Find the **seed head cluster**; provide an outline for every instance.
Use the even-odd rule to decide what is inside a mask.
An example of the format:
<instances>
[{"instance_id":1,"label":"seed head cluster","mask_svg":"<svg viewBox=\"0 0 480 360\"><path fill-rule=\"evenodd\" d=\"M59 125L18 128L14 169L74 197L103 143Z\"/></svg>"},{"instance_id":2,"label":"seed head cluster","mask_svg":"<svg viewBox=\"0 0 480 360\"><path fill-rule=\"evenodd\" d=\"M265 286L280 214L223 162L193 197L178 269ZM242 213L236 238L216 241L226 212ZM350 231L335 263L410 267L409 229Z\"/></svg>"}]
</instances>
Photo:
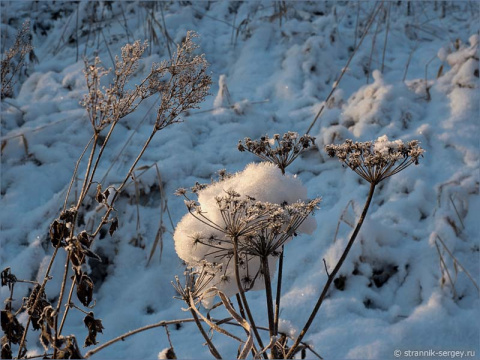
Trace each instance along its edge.
<instances>
[{"instance_id":1,"label":"seed head cluster","mask_svg":"<svg viewBox=\"0 0 480 360\"><path fill-rule=\"evenodd\" d=\"M358 142L354 142L351 140L346 140L343 144L337 145L329 145L325 146L325 150L330 157L336 157L343 163L349 167L365 180L371 183L376 184L389 177L403 170L412 164L418 165L419 159L425 151L419 145L419 140L412 140L405 144L402 140L389 141L387 136L381 136L376 141Z\"/></svg>"},{"instance_id":2,"label":"seed head cluster","mask_svg":"<svg viewBox=\"0 0 480 360\"><path fill-rule=\"evenodd\" d=\"M215 275L221 268L221 266L216 266L211 264L206 261L201 261L196 267L188 267L184 273L185 279L183 286L178 276L175 276L175 280L172 284L179 296L178 298L187 302L188 303L191 296L195 302L200 301L204 295Z\"/></svg>"},{"instance_id":3,"label":"seed head cluster","mask_svg":"<svg viewBox=\"0 0 480 360\"><path fill-rule=\"evenodd\" d=\"M272 162L280 168L283 174L285 174L285 169L303 152L315 144L315 138L308 135L299 136L299 134L295 132L287 132L282 136L275 134L271 139L266 135L257 140L253 140L247 137L242 141L240 140L237 147L240 152L248 151L266 161Z\"/></svg>"},{"instance_id":4,"label":"seed head cluster","mask_svg":"<svg viewBox=\"0 0 480 360\"><path fill-rule=\"evenodd\" d=\"M121 59L116 56L113 82L107 87L101 86L102 78L111 72L102 66L99 58L95 58L93 62L85 61L85 76L87 81L88 93L83 99L82 104L86 109L93 127L98 132L110 124L116 122L136 110L140 103L151 96L158 94L161 100L157 113L154 130L159 130L179 121L179 115L188 110L197 108L207 95L211 84L211 78L207 73L208 64L204 55L193 55L198 46L192 41L198 35L190 30L182 44L172 58L152 65L150 72L140 83L132 88L127 89L127 85L138 69L139 63L147 47L147 43L136 42L125 45L122 49Z\"/></svg>"},{"instance_id":5,"label":"seed head cluster","mask_svg":"<svg viewBox=\"0 0 480 360\"><path fill-rule=\"evenodd\" d=\"M222 285L227 286L234 273L234 245L242 268L242 283L245 291L250 290L261 273L260 258L267 258L274 264L280 252L282 246L293 237L297 235L297 230L311 213L317 208L320 202L319 198L308 201L300 201L290 204L278 204L261 201L247 195L243 195L232 189L225 190L223 195L215 197L215 204L220 216L215 217L203 210L200 203L189 198L186 189L180 189L175 193L185 197L185 204L190 214L199 221L212 229L212 233L202 232L196 232L191 235L191 251L198 251L202 258L221 267L217 267L218 273L213 285L222 290ZM196 266L193 263L187 265Z\"/></svg>"}]
</instances>

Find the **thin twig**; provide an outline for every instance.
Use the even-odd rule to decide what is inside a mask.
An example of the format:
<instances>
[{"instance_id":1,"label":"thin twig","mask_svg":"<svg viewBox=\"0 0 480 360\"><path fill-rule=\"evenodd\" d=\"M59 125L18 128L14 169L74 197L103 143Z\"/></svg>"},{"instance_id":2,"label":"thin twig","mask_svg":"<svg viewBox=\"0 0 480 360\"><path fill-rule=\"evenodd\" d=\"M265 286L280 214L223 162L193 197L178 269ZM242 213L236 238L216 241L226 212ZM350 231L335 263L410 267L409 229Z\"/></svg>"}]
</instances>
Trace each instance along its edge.
<instances>
[{"instance_id":1,"label":"thin twig","mask_svg":"<svg viewBox=\"0 0 480 360\"><path fill-rule=\"evenodd\" d=\"M330 277L330 273L329 273L327 264L325 258L323 258L323 260L325 271L327 275L327 277Z\"/></svg>"},{"instance_id":2,"label":"thin twig","mask_svg":"<svg viewBox=\"0 0 480 360\"><path fill-rule=\"evenodd\" d=\"M369 83L371 71L371 65L377 37L380 27L381 22L381 18L379 17L377 21L377 24L374 35L372 39L372 44L369 59L367 67L367 75L366 73L367 78L366 80L367 84Z\"/></svg>"},{"instance_id":3,"label":"thin twig","mask_svg":"<svg viewBox=\"0 0 480 360\"><path fill-rule=\"evenodd\" d=\"M283 274L284 252L284 245L282 245L282 249L280 254L279 265L277 282L276 297L275 311L274 318L274 331L273 335L276 336L278 333L279 314L280 310L281 297L281 293Z\"/></svg>"},{"instance_id":4,"label":"thin twig","mask_svg":"<svg viewBox=\"0 0 480 360\"><path fill-rule=\"evenodd\" d=\"M439 247L437 242L435 240L435 245L439 256L440 262L440 267L442 271L442 279L443 277L443 269L446 272L453 292L453 298L456 299L458 298L455 287L455 284L451 277L451 276Z\"/></svg>"},{"instance_id":5,"label":"thin twig","mask_svg":"<svg viewBox=\"0 0 480 360\"><path fill-rule=\"evenodd\" d=\"M389 2L387 13L387 17L386 21L387 23L385 37L383 50L382 59L381 72L383 75L384 71L385 57L386 53L387 43L390 25L390 20L391 8L392 2Z\"/></svg>"},{"instance_id":6,"label":"thin twig","mask_svg":"<svg viewBox=\"0 0 480 360\"><path fill-rule=\"evenodd\" d=\"M208 335L203 328L203 327L197 315L196 311L199 311L196 308L190 295L190 311L197 326L200 332L204 338L211 353L216 359L221 359L221 355L218 352Z\"/></svg>"},{"instance_id":7,"label":"thin twig","mask_svg":"<svg viewBox=\"0 0 480 360\"><path fill-rule=\"evenodd\" d=\"M453 254L448 248L445 243L437 233L437 237L438 239L442 244L444 248L452 258L457 264L464 272L467 275L479 292L480 292L480 289L478 285L471 275L470 274L460 263Z\"/></svg>"},{"instance_id":8,"label":"thin twig","mask_svg":"<svg viewBox=\"0 0 480 360\"><path fill-rule=\"evenodd\" d=\"M191 322L196 321L192 318L187 319L181 319L177 320L163 321L153 324L149 325L130 331L115 338L107 342L100 346L89 351L85 354L85 358L88 358L96 353L109 346L119 341L123 341L127 338L138 333L159 327L163 327L169 325L179 324Z\"/></svg>"},{"instance_id":9,"label":"thin twig","mask_svg":"<svg viewBox=\"0 0 480 360\"><path fill-rule=\"evenodd\" d=\"M358 44L352 53L345 66L342 70L339 77L335 82L330 92L324 101L320 109L316 115L314 119L307 130L306 134L309 134L314 125L322 113L325 107L325 103L326 105L337 88L339 84L347 70L353 58L357 52L366 36L376 16L382 7L383 5L383 0L382 0L380 4L376 5L376 8L372 12L366 28Z\"/></svg>"},{"instance_id":10,"label":"thin twig","mask_svg":"<svg viewBox=\"0 0 480 360\"><path fill-rule=\"evenodd\" d=\"M55 337L55 342L56 344L58 340L58 336L61 334L57 331L58 329L58 318L60 310L60 309L63 299L66 283L69 269L70 259L69 253L67 253L67 260L66 258L64 273L61 285L61 288L59 297L55 311L55 319L54 324L55 334L54 339ZM55 348L54 346L54 357L52 358L56 358L57 350L56 346Z\"/></svg>"}]
</instances>

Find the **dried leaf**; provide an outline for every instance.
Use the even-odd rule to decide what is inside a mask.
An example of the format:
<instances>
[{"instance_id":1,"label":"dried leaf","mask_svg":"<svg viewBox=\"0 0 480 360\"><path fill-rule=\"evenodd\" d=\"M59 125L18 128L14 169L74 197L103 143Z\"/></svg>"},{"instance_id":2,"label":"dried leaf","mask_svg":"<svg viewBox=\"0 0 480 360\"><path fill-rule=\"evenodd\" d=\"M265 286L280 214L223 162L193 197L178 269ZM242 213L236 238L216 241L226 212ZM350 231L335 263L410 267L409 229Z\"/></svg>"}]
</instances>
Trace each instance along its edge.
<instances>
[{"instance_id":1,"label":"dried leaf","mask_svg":"<svg viewBox=\"0 0 480 360\"><path fill-rule=\"evenodd\" d=\"M109 231L110 236L113 236L113 233L117 230L118 226L118 218L116 217L114 217L112 221L110 226Z\"/></svg>"},{"instance_id":2,"label":"dried leaf","mask_svg":"<svg viewBox=\"0 0 480 360\"><path fill-rule=\"evenodd\" d=\"M74 220L77 213L77 210L73 207L69 209L61 212L59 219L68 223L72 223Z\"/></svg>"},{"instance_id":3,"label":"dried leaf","mask_svg":"<svg viewBox=\"0 0 480 360\"><path fill-rule=\"evenodd\" d=\"M93 292L94 284L92 280L86 274L82 273L79 277L80 278L77 282L77 297L83 305L88 307L92 300L93 296Z\"/></svg>"},{"instance_id":4,"label":"dried leaf","mask_svg":"<svg viewBox=\"0 0 480 360\"><path fill-rule=\"evenodd\" d=\"M9 285L9 286L17 281L15 275L11 274L11 272L10 267L6 267L1 273L1 286Z\"/></svg>"},{"instance_id":5,"label":"dried leaf","mask_svg":"<svg viewBox=\"0 0 480 360\"><path fill-rule=\"evenodd\" d=\"M14 344L18 344L21 340L24 330L24 328L12 312L7 310L1 310L1 327L6 336L7 340Z\"/></svg>"},{"instance_id":6,"label":"dried leaf","mask_svg":"<svg viewBox=\"0 0 480 360\"><path fill-rule=\"evenodd\" d=\"M58 349L57 354L57 359L84 359L80 352L76 339L73 335L72 335L61 339L59 339L67 345L64 348Z\"/></svg>"},{"instance_id":7,"label":"dried leaf","mask_svg":"<svg viewBox=\"0 0 480 360\"><path fill-rule=\"evenodd\" d=\"M39 339L41 343L45 350L46 352L49 348L49 345L53 343L51 328L48 324L44 323L42 323L41 328L41 333L39 337Z\"/></svg>"},{"instance_id":8,"label":"dried leaf","mask_svg":"<svg viewBox=\"0 0 480 360\"><path fill-rule=\"evenodd\" d=\"M100 262L102 262L102 260L100 256L92 251L84 248L83 251L82 249L84 255L88 257L92 258Z\"/></svg>"},{"instance_id":9,"label":"dried leaf","mask_svg":"<svg viewBox=\"0 0 480 360\"><path fill-rule=\"evenodd\" d=\"M88 346L97 344L98 342L96 340L97 332L103 333L104 328L100 319L95 319L94 317L94 313L90 311L84 319L84 323L86 327L87 327L89 332L88 335L85 340L84 347L88 347Z\"/></svg>"},{"instance_id":10,"label":"dried leaf","mask_svg":"<svg viewBox=\"0 0 480 360\"><path fill-rule=\"evenodd\" d=\"M177 359L176 355L173 348L171 347L169 348L167 348L161 351L158 356L158 359Z\"/></svg>"},{"instance_id":11,"label":"dried leaf","mask_svg":"<svg viewBox=\"0 0 480 360\"><path fill-rule=\"evenodd\" d=\"M49 305L44 308L40 317L40 322L46 322L49 326L53 328L55 319L54 316L55 312L54 308L50 305Z\"/></svg>"},{"instance_id":12,"label":"dried leaf","mask_svg":"<svg viewBox=\"0 0 480 360\"><path fill-rule=\"evenodd\" d=\"M102 192L102 189L100 184L98 184L97 187L96 197L95 197L97 202L101 204L102 203L103 203L105 198Z\"/></svg>"},{"instance_id":13,"label":"dried leaf","mask_svg":"<svg viewBox=\"0 0 480 360\"><path fill-rule=\"evenodd\" d=\"M3 344L1 352L1 358L4 359L12 359L13 357L12 351L10 346L8 343L4 343L6 344Z\"/></svg>"},{"instance_id":14,"label":"dried leaf","mask_svg":"<svg viewBox=\"0 0 480 360\"><path fill-rule=\"evenodd\" d=\"M437 73L437 79L443 75L443 63L439 68L439 69Z\"/></svg>"},{"instance_id":15,"label":"dried leaf","mask_svg":"<svg viewBox=\"0 0 480 360\"><path fill-rule=\"evenodd\" d=\"M103 192L103 195L106 202L110 194L110 192L108 188Z\"/></svg>"},{"instance_id":16,"label":"dried leaf","mask_svg":"<svg viewBox=\"0 0 480 360\"><path fill-rule=\"evenodd\" d=\"M65 239L68 234L68 230L64 223L57 220L54 220L50 227L50 239L52 244L55 249L58 245L60 241L61 242ZM61 246L65 246L67 244L63 243L62 242Z\"/></svg>"},{"instance_id":17,"label":"dried leaf","mask_svg":"<svg viewBox=\"0 0 480 360\"><path fill-rule=\"evenodd\" d=\"M77 235L77 239L79 240L81 244L87 248L90 248L92 241L90 238L90 237L86 231L84 230Z\"/></svg>"}]
</instances>

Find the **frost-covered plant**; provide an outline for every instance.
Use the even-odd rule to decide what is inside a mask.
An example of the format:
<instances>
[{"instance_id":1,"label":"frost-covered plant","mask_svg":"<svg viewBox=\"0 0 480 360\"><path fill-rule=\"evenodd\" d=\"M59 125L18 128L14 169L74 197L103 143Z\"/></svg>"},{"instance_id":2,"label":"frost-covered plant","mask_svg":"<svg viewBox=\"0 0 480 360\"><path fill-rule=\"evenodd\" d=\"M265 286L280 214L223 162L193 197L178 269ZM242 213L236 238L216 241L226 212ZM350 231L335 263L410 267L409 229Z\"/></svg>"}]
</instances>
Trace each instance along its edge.
<instances>
[{"instance_id":1,"label":"frost-covered plant","mask_svg":"<svg viewBox=\"0 0 480 360\"><path fill-rule=\"evenodd\" d=\"M413 140L405 144L401 140L389 141L387 135L379 137L376 141L362 142L354 142L347 139L345 143L338 145L329 145L325 146L325 150L331 157L336 156L339 160L350 168L363 178L370 183L370 189L363 210L351 236L340 258L331 273L327 272L328 278L310 316L302 330L287 354L286 358L291 358L300 344L322 304L330 287L347 256L359 232L364 221L374 193L376 185L383 180L400 172L412 164L418 165L419 159L425 151L419 145L419 141Z\"/></svg>"},{"instance_id":2,"label":"frost-covered plant","mask_svg":"<svg viewBox=\"0 0 480 360\"><path fill-rule=\"evenodd\" d=\"M246 151L251 152L263 160L271 162L279 167L284 175L288 165L290 165L303 152L315 144L315 138L306 134L302 136L295 132L288 132L281 136L275 133L271 139L266 135L257 140L253 140L247 137L243 141L240 140L237 147L239 151L243 152Z\"/></svg>"},{"instance_id":3,"label":"frost-covered plant","mask_svg":"<svg viewBox=\"0 0 480 360\"><path fill-rule=\"evenodd\" d=\"M182 284L177 275L175 278L175 282L171 282L179 296L178 298L186 303L200 332L204 338L213 356L217 359L222 359L218 351L204 329L198 317L197 303L202 300L203 297L206 296L211 289L209 285L220 268L205 261L203 261L195 267L190 267L184 272L185 278L185 283Z\"/></svg>"},{"instance_id":4,"label":"frost-covered plant","mask_svg":"<svg viewBox=\"0 0 480 360\"><path fill-rule=\"evenodd\" d=\"M126 185L139 161L156 133L166 127L179 121L183 112L198 107L207 95L212 80L207 73L207 64L204 55L195 55L196 46L193 40L197 35L189 31L184 41L172 58L153 65L147 76L137 85L131 86L131 78L137 70L146 46L138 41L123 47L121 58L116 58L112 83L107 86L101 86L102 78L110 71L103 68L98 57L92 63L85 61L85 74L88 92L81 104L86 108L92 126L93 134L77 162L61 213L50 225L50 239L54 250L42 282L37 284L24 305L14 314L11 308L2 313L2 328L9 323L14 331L1 341L9 348L5 355L11 354L11 344L18 344L18 359L26 356L26 336L30 326L35 330L42 329L40 339L46 351L53 350L52 358L81 358L75 336L63 336L62 331L70 309L77 309L85 313L84 323L89 331L84 343L85 347L97 344L96 335L104 329L100 319L95 319L93 312L84 310L75 304L73 296L76 292L77 300L85 307L90 308L93 301L94 283L85 270L86 261L88 257L100 259L91 249L94 241L104 227L109 224L109 234L113 236L119 224L114 205ZM154 95L159 96L160 102L151 132L129 168L120 184L103 187L96 180L97 168L114 130L121 119L135 111L144 100ZM103 212L101 219L91 232L78 228L77 219L80 208L87 199L95 199L98 203L98 209ZM65 268L58 295L45 296L46 283L51 280L50 271L60 249L66 252ZM82 157L90 150L79 194L73 205L68 206L70 191L77 176ZM12 289L10 303L13 295L13 285L20 281L11 273L2 273L2 286L8 284ZM27 321L24 327L17 326L16 314L27 311ZM51 304L47 299L56 298L56 304ZM105 130L106 136L99 142L101 134ZM73 276L69 277L70 267L73 271ZM70 278L71 282L67 292L67 285ZM3 85L3 62L2 64L2 87Z\"/></svg>"},{"instance_id":5,"label":"frost-covered plant","mask_svg":"<svg viewBox=\"0 0 480 360\"><path fill-rule=\"evenodd\" d=\"M23 23L22 27L18 32L15 38L15 41L11 48L7 50L5 54L2 55L1 64L1 87L0 98L2 99L13 96L13 86L15 82L14 77L19 74L20 69L24 66L27 55L31 54L33 50L33 47L31 43L30 22L28 20Z\"/></svg>"},{"instance_id":6,"label":"frost-covered plant","mask_svg":"<svg viewBox=\"0 0 480 360\"><path fill-rule=\"evenodd\" d=\"M210 213L203 210L201 204L189 198L183 189L176 192L186 197L185 204L190 214L200 222L215 231L210 233L193 232L190 238L194 246L190 250L196 258L208 259L210 261L223 264L221 279L229 278L227 274L232 273L232 259L236 250L240 259L242 267L248 272L240 278L244 292L250 290L259 276L265 274L265 265L260 269L248 265L254 258L265 259L278 257L281 247L295 235L301 225L319 204L320 199L315 199L307 202L299 201L292 204L280 204L258 201L254 198L247 195L243 196L234 190L225 190L225 195L215 197L217 207L216 212L220 214L220 221L214 220L215 216L210 217ZM225 289L221 289L229 294L238 292L238 289ZM178 241L182 241L181 237L177 237Z\"/></svg>"},{"instance_id":7,"label":"frost-covered plant","mask_svg":"<svg viewBox=\"0 0 480 360\"><path fill-rule=\"evenodd\" d=\"M285 173L285 167L295 159L302 150L313 144L313 139L308 138L298 141L295 133L288 132L275 150L270 147L272 142L266 137L256 141L246 139L238 145L239 151L249 151L270 162L256 165L266 170L274 166L279 167L282 175L265 187L265 176L249 173L249 166L244 172L232 176L222 172L221 181L207 185L196 184L192 189L199 200L190 200L186 189L179 189L176 194L186 197L185 203L190 216L184 217L178 225L174 236L177 253L189 265L200 269L204 260L219 266L211 282L210 299L203 304L211 307L211 298L216 292L230 296L238 293L237 302L240 310L252 325L260 350L254 351L256 357L265 356L268 349L274 358L291 358L306 346L302 341L325 298L329 289L346 258L363 224L377 184L413 164L417 165L424 151L416 140L405 143L401 140L391 141L385 135L371 142L354 142L348 139L343 145L326 145L325 150L330 156L334 156L371 184L362 213L340 258L330 274L327 269L327 281L304 327L291 346L287 344L287 337L277 340L280 303L283 253L283 245L293 237L313 210L319 206L320 198L309 201L265 201L264 195L284 194L282 187L274 183L282 178L288 182L292 177ZM245 296L245 291L264 289L266 294L270 340L265 348ZM280 259L275 308L271 283L278 257ZM199 311L191 298L189 304ZM216 324L209 324L212 328L218 330ZM265 284L259 284L261 277ZM275 136L274 140L279 140L280 136Z\"/></svg>"},{"instance_id":8,"label":"frost-covered plant","mask_svg":"<svg viewBox=\"0 0 480 360\"><path fill-rule=\"evenodd\" d=\"M329 145L325 146L325 150L330 157L336 156L339 160L350 168L368 182L377 184L383 180L403 170L412 164L418 165L419 159L424 152L416 139L404 144L402 140L389 141L387 136L385 135L375 141L361 142L355 142L346 139L345 143L338 145Z\"/></svg>"},{"instance_id":9,"label":"frost-covered plant","mask_svg":"<svg viewBox=\"0 0 480 360\"><path fill-rule=\"evenodd\" d=\"M191 189L198 199L192 200L185 189L178 189L176 194L186 197L185 204L189 212L177 226L174 236L177 253L188 265L200 269L204 260L221 267L210 285L230 297L236 294L240 310L244 309L257 338L259 345L263 346L245 295L245 291L265 289L270 332L274 334L278 328L278 313L275 319L271 279L284 245L300 232L312 232L315 222L309 216L318 206L320 199L305 201L306 190L297 178L284 174L272 163L261 163L248 165L245 170L234 175L229 175L222 172L220 181L205 185L197 184ZM215 290L203 299L204 306L211 307Z\"/></svg>"}]
</instances>

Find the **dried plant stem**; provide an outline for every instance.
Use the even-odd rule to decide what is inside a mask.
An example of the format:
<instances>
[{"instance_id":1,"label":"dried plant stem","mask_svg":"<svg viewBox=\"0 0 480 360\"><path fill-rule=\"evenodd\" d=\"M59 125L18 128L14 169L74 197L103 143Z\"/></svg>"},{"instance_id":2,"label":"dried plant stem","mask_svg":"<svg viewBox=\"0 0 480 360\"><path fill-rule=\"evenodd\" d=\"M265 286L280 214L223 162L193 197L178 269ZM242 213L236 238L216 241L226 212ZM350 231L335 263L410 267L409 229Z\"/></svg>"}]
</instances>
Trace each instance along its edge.
<instances>
[{"instance_id":1,"label":"dried plant stem","mask_svg":"<svg viewBox=\"0 0 480 360\"><path fill-rule=\"evenodd\" d=\"M61 333L63 329L66 318L70 308L71 307L67 306L66 307L58 332L60 336L61 334ZM72 283L70 288L69 293L66 304L68 304L67 305L71 303L73 292L75 285L75 281L72 280Z\"/></svg>"},{"instance_id":2,"label":"dried plant stem","mask_svg":"<svg viewBox=\"0 0 480 360\"><path fill-rule=\"evenodd\" d=\"M240 315L243 319L246 319L246 316L244 308L240 297L238 293L236 295L236 299L238 304ZM254 343L252 350L251 349L252 355L255 359L256 352L255 354L256 348ZM248 335L248 332L245 328L244 330L247 335ZM239 324L235 323L235 325L242 326Z\"/></svg>"},{"instance_id":3,"label":"dried plant stem","mask_svg":"<svg viewBox=\"0 0 480 360\"><path fill-rule=\"evenodd\" d=\"M258 343L261 350L264 346L256 325L248 304L243 287L241 281L239 271L239 266L238 243L238 238L233 237L233 251L235 276L240 296L245 310ZM264 352L264 358L267 359L267 356Z\"/></svg>"},{"instance_id":4,"label":"dried plant stem","mask_svg":"<svg viewBox=\"0 0 480 360\"><path fill-rule=\"evenodd\" d=\"M340 269L344 262L357 236L364 221L373 196L376 184L372 182L370 185L369 193L367 199L360 217L357 224L343 253L331 274L328 275L328 279L318 300L307 322L303 328L301 332L290 349L286 357L288 359L293 357L297 348L298 347L313 321L325 298L330 287L334 280L336 275Z\"/></svg>"},{"instance_id":5,"label":"dried plant stem","mask_svg":"<svg viewBox=\"0 0 480 360\"><path fill-rule=\"evenodd\" d=\"M193 309L192 306L196 306L192 303L190 305L190 311L197 326L200 332L204 338L212 355L217 359L221 359L221 355L218 352L208 335L203 328L203 327L196 313Z\"/></svg>"},{"instance_id":6,"label":"dried plant stem","mask_svg":"<svg viewBox=\"0 0 480 360\"><path fill-rule=\"evenodd\" d=\"M236 297L236 298L239 308L240 314L245 320L246 316L245 311L239 294L237 292Z\"/></svg>"},{"instance_id":7,"label":"dried plant stem","mask_svg":"<svg viewBox=\"0 0 480 360\"><path fill-rule=\"evenodd\" d=\"M59 241L53 253L46 271L43 281L32 308L34 309L38 306L41 295L45 288L46 284L49 279L50 272L59 249L62 242ZM18 353L17 358L21 358L22 348L23 348L28 331L32 316L33 315L29 315L26 323L24 333L23 331L22 337L19 344L19 349Z\"/></svg>"},{"instance_id":8,"label":"dried plant stem","mask_svg":"<svg viewBox=\"0 0 480 360\"><path fill-rule=\"evenodd\" d=\"M90 153L82 186L79 197L77 203L75 207L78 211L87 193L94 175L96 167L101 156L102 153L98 154L95 166L92 172L92 164L95 152L98 139L98 135L99 135L97 131L95 131L93 137L93 141L92 148ZM99 151L102 152L106 144L104 143Z\"/></svg>"},{"instance_id":9,"label":"dried plant stem","mask_svg":"<svg viewBox=\"0 0 480 360\"><path fill-rule=\"evenodd\" d=\"M325 107L325 103L326 105L337 88L340 82L347 70L353 58L357 52L366 36L376 16L380 10L383 6L383 0L380 4L376 5L376 7L373 11L371 15L365 30L358 44L355 48L351 55L346 64L343 68L339 77L336 81L330 92L323 103L323 104L310 125L306 133L309 134L312 128L322 113Z\"/></svg>"},{"instance_id":10,"label":"dried plant stem","mask_svg":"<svg viewBox=\"0 0 480 360\"><path fill-rule=\"evenodd\" d=\"M69 268L70 261L70 257L68 253L67 258L65 264L65 268L61 286L61 288L59 297L55 311L55 319L54 323L55 335L55 343L57 343L59 334L61 333L58 331L58 317L64 294ZM56 358L57 351L57 347L54 347L54 354L53 358ZM62 326L63 324L63 319L65 318L62 318ZM66 314L67 310L65 310Z\"/></svg>"},{"instance_id":11,"label":"dried plant stem","mask_svg":"<svg viewBox=\"0 0 480 360\"><path fill-rule=\"evenodd\" d=\"M442 274L442 278L444 279L443 275L443 271L445 271L448 277L450 284L452 288L453 296L454 299L457 299L458 297L455 287L455 283L452 279L449 271L439 247L437 242L435 240L435 245L439 256L440 262L440 267Z\"/></svg>"},{"instance_id":12,"label":"dried plant stem","mask_svg":"<svg viewBox=\"0 0 480 360\"><path fill-rule=\"evenodd\" d=\"M480 292L480 288L479 286L468 271L464 268L458 260L448 248L445 243L437 233L437 239L440 241L444 248L451 257L456 264L464 271L467 276L471 281L478 291Z\"/></svg>"},{"instance_id":13,"label":"dried plant stem","mask_svg":"<svg viewBox=\"0 0 480 360\"><path fill-rule=\"evenodd\" d=\"M384 43L382 58L381 72L383 75L384 71L385 57L386 53L387 43L390 25L390 18L391 8L392 2L389 2L388 8L386 16L387 16L386 23L387 21Z\"/></svg>"},{"instance_id":14,"label":"dried plant stem","mask_svg":"<svg viewBox=\"0 0 480 360\"><path fill-rule=\"evenodd\" d=\"M371 70L371 66L373 55L375 48L376 40L380 27L381 22L381 18L379 17L377 21L377 25L375 31L372 41L372 44L369 58L367 68L368 69L367 73L367 77L366 82L368 85L370 78Z\"/></svg>"},{"instance_id":15,"label":"dried plant stem","mask_svg":"<svg viewBox=\"0 0 480 360\"><path fill-rule=\"evenodd\" d=\"M65 211L66 210L69 196L74 182L77 177L78 169L79 166L81 161L92 141L94 141L94 136L92 136L78 159L75 165L75 166L71 180L65 198L63 210Z\"/></svg>"},{"instance_id":16,"label":"dried plant stem","mask_svg":"<svg viewBox=\"0 0 480 360\"><path fill-rule=\"evenodd\" d=\"M157 323L148 325L128 332L117 337L89 351L85 354L85 358L87 358L117 342L121 341L125 341L125 339L133 335L156 328L161 327L166 327L170 325L188 323L195 322L195 318L188 318L184 319L181 319L165 321L161 321ZM222 322L226 324L238 327L241 327L242 325L236 322L230 321L224 321L216 319L212 319L213 322L218 323ZM301 343L315 355L320 359L323 358L317 353L307 344ZM268 331L268 329L264 327L257 327L261 330ZM287 334L283 334L290 338L292 338ZM200 321L204 320L198 319Z\"/></svg>"},{"instance_id":17,"label":"dried plant stem","mask_svg":"<svg viewBox=\"0 0 480 360\"><path fill-rule=\"evenodd\" d=\"M145 143L142 149L134 162L130 168L122 183L116 190L117 190L112 200L112 204L114 203L119 194L123 189L138 162L143 155L150 142L157 131L158 130L154 129ZM92 235L93 240L99 232L103 225L108 222L108 218L113 208L111 205L107 210L106 213L95 231ZM64 313L58 333L60 336L64 325L67 315L69 311L69 307L67 306ZM72 283L67 301L67 304L69 304L73 295L73 292L75 285L74 279ZM98 161L96 161L95 166L90 176L91 176L90 182L88 186L91 185L93 177ZM108 138L106 138L101 150L105 147ZM62 282L62 290L64 287L66 283ZM97 160L100 158L101 154L99 154ZM63 280L66 281L65 275ZM111 133L113 125L109 133ZM89 161L90 166L92 161ZM81 193L84 191L83 189Z\"/></svg>"},{"instance_id":18,"label":"dried plant stem","mask_svg":"<svg viewBox=\"0 0 480 360\"><path fill-rule=\"evenodd\" d=\"M271 339L274 334L274 315L273 300L270 273L268 261L268 257L264 256L261 258L262 264L263 275L265 284L265 289L267 304L267 309L269 328L269 334Z\"/></svg>"},{"instance_id":19,"label":"dried plant stem","mask_svg":"<svg viewBox=\"0 0 480 360\"><path fill-rule=\"evenodd\" d=\"M157 129L154 129L144 144L140 152L131 166L128 172L120 186L116 188L116 192L112 201L112 203L114 202L118 194L122 191L125 186L125 185L130 178L137 164L143 155L157 131Z\"/></svg>"},{"instance_id":20,"label":"dried plant stem","mask_svg":"<svg viewBox=\"0 0 480 360\"><path fill-rule=\"evenodd\" d=\"M284 251L284 245L282 245L282 248L279 261L279 265L277 282L276 297L275 305L274 324L274 329L273 334L275 337L278 333L279 313L280 309L281 295L281 289L283 274Z\"/></svg>"},{"instance_id":21,"label":"dried plant stem","mask_svg":"<svg viewBox=\"0 0 480 360\"><path fill-rule=\"evenodd\" d=\"M164 327L168 325L180 324L185 323L192 322L196 321L192 318L187 319L182 319L166 321L161 321L157 323L149 325L130 331L115 338L107 342L100 346L89 351L85 354L85 358L88 358L103 349L119 341L123 341L127 338L133 335L155 328L160 327Z\"/></svg>"}]
</instances>

